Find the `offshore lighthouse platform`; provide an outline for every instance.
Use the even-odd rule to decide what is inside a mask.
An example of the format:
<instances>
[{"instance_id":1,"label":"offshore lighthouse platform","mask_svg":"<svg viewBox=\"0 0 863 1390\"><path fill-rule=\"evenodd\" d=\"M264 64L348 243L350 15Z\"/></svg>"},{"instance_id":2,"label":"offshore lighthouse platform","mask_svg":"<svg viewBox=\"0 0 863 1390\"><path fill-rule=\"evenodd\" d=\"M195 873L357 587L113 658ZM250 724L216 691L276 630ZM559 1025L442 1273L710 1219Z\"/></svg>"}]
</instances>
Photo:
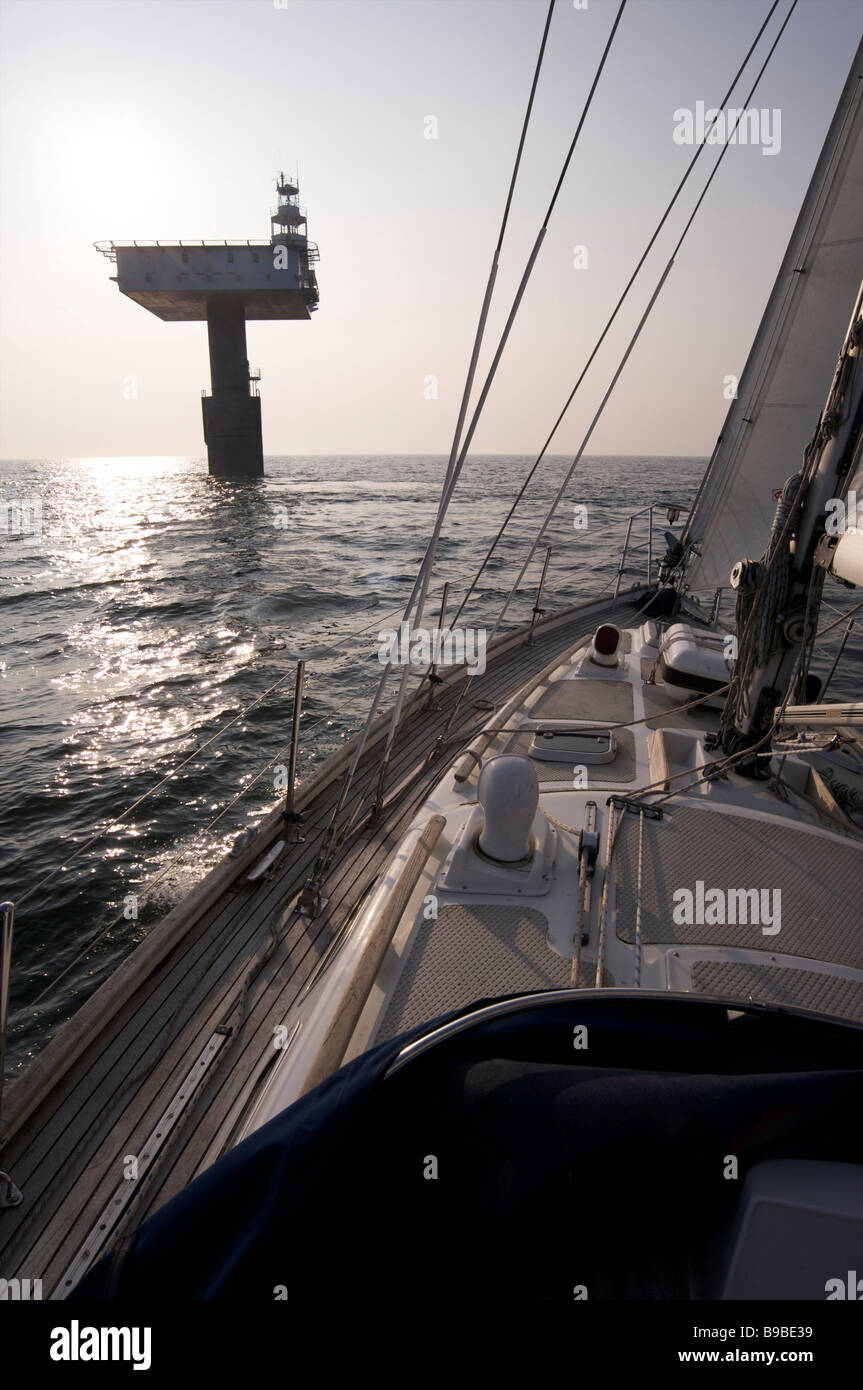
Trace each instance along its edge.
<instances>
[{"instance_id":1,"label":"offshore lighthouse platform","mask_svg":"<svg viewBox=\"0 0 863 1390\"><path fill-rule=\"evenodd\" d=\"M276 182L278 203L271 213L272 235L268 242L97 242L95 247L117 266L116 281L121 292L166 322L207 320L212 392L202 395L203 425L210 476L232 479L250 479L264 475L259 374L250 373L246 342L246 320L308 320L319 303L315 266L320 256L316 245L308 240L306 212L298 205L299 186L280 173Z\"/></svg>"}]
</instances>

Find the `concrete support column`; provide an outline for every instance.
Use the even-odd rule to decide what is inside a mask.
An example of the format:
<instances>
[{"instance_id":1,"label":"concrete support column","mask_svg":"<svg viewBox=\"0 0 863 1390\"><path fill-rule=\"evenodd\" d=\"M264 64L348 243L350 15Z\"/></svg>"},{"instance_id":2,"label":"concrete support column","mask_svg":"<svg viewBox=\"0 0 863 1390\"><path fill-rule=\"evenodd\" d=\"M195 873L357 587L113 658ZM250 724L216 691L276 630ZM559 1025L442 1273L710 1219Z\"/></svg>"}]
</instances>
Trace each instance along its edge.
<instances>
[{"instance_id":1,"label":"concrete support column","mask_svg":"<svg viewBox=\"0 0 863 1390\"><path fill-rule=\"evenodd\" d=\"M220 296L207 303L207 316L212 395L202 399L204 434L208 452L208 469L211 476L235 478L263 477L263 461L260 398L250 394L245 321L245 307L242 301Z\"/></svg>"},{"instance_id":2,"label":"concrete support column","mask_svg":"<svg viewBox=\"0 0 863 1390\"><path fill-rule=\"evenodd\" d=\"M245 307L241 299L236 302L221 296L207 303L207 318L212 392L214 397L231 393L248 394L248 367L246 337Z\"/></svg>"}]
</instances>

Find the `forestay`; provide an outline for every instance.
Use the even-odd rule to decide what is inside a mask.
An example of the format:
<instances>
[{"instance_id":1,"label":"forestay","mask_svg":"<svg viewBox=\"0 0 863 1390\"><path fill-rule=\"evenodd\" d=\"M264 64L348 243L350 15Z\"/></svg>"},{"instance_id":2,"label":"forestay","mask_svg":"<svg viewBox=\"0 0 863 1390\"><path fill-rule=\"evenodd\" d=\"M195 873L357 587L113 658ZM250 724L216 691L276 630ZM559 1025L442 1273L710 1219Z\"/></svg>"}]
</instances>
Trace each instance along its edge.
<instances>
[{"instance_id":1,"label":"forestay","mask_svg":"<svg viewBox=\"0 0 863 1390\"><path fill-rule=\"evenodd\" d=\"M696 548L687 572L687 588L696 592L727 585L732 567L741 558L758 558L764 553L776 505L776 494L788 477L799 469L825 401L848 322L849 309L863 276L863 45L861 41L751 351L689 519L687 535Z\"/></svg>"}]
</instances>

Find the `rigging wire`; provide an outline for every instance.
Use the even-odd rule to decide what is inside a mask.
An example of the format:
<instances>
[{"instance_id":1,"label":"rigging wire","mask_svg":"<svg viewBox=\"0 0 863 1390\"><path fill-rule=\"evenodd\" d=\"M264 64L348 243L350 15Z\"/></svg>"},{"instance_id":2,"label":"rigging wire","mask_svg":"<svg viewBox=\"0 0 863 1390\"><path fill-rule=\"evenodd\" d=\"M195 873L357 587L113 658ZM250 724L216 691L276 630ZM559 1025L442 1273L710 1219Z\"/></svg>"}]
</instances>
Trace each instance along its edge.
<instances>
[{"instance_id":1,"label":"rigging wire","mask_svg":"<svg viewBox=\"0 0 863 1390\"><path fill-rule=\"evenodd\" d=\"M99 930L65 968L28 1004L28 1008L33 1008L80 962L107 933L126 919L124 914L120 913ZM212 828L280 758L284 756L291 746L289 742L271 759L209 823L197 832L195 839L200 841ZM146 902L160 882L173 870L176 864L176 858L172 857L162 870L142 888L140 892L135 894L137 900Z\"/></svg>"},{"instance_id":2,"label":"rigging wire","mask_svg":"<svg viewBox=\"0 0 863 1390\"><path fill-rule=\"evenodd\" d=\"M467 453L537 258L553 211L620 22L627 0L621 1L560 174L525 268L472 417L466 436L456 457L479 352L492 285L497 271L497 258L503 239L503 229L500 235L464 394L437 520L415 586L419 591L416 613L416 627L421 625L427 590L443 522L466 459ZM406 663L403 668L379 775L377 801L381 801L393 744L401 714L409 671ZM508 213L540 68L553 6L552 0L534 79L506 207ZM405 614L405 621L409 620L413 595ZM388 679L389 666L382 679Z\"/></svg>"},{"instance_id":3,"label":"rigging wire","mask_svg":"<svg viewBox=\"0 0 863 1390\"><path fill-rule=\"evenodd\" d=\"M445 479L437 519L402 620L408 623L417 594L417 627L421 620L429 580L444 519L466 456L466 448L457 454L497 270L497 250L489 277ZM382 691L389 678L393 663L389 662L384 669L369 717L360 735L355 757L349 769L333 812L324 849L313 874L313 880L322 873L335 840L336 826ZM503 335L473 418L469 438L485 398L506 338L513 322L545 232L542 227L523 274ZM403 704L409 669L406 663L403 668L383 756L378 785L376 805L382 801L384 781ZM549 10L523 127L527 128L553 8L553 0ZM626 2L622 0L600 63L599 72L603 69ZM523 146L522 138L513 170L505 211L507 217ZM597 73L579 125L580 128L596 87ZM553 208L560 186L560 179L549 206L549 213ZM568 167L574 142L565 162ZM498 239L498 249L503 238L501 233Z\"/></svg>"},{"instance_id":4,"label":"rigging wire","mask_svg":"<svg viewBox=\"0 0 863 1390\"><path fill-rule=\"evenodd\" d=\"M64 977L90 953L95 946L114 928L126 920L125 915L121 913L114 917L92 937L88 941L78 954L69 962L57 976L52 979L29 1004L28 1008L33 1008L52 992ZM231 810L280 758L284 756L291 746L289 742L266 764L257 773L208 823L196 832L195 839L200 843L218 821ZM146 902L152 895L155 889L173 869L176 863L176 856L172 856L168 863L153 878L148 881L136 895L137 899L142 902ZM159 783L142 797L139 801L149 795L165 782L175 776L186 763L182 763ZM349 636L358 636L372 627L378 625L380 619L376 619L374 623L367 625ZM328 716L324 715L306 726L306 733L323 721ZM600 592L600 595L608 589L614 581L614 575ZM473 731L465 731L459 741L472 737ZM29 892L34 892L47 881L47 876ZM100 833L106 833L118 823L114 821ZM391 610L391 615L401 611L400 609ZM123 816L129 813L135 806L127 809ZM687 707L701 702L693 701ZM495 734L506 730L494 730ZM68 864L75 857L71 855ZM197 754L192 754L190 758L194 758ZM338 650L334 647L329 650ZM22 897L18 902L24 901ZM275 689L275 685L269 689ZM225 725L225 729L231 726ZM81 846L82 850L87 846Z\"/></svg>"},{"instance_id":5,"label":"rigging wire","mask_svg":"<svg viewBox=\"0 0 863 1390\"><path fill-rule=\"evenodd\" d=\"M292 672L288 672L282 677L260 696L219 730L208 740L185 759L181 763L134 802L123 812L108 825L89 840L77 848L71 856L62 864L58 866L24 894L19 903L25 901L65 868L79 855L83 853L107 833L109 829L113 829L117 824L133 812L145 800L152 795L169 781L175 778L178 774L187 764L195 759L199 754L203 752L224 733L236 723L240 721L275 690L291 677ZM495 252L495 263L499 254L503 239L504 232L509 214L512 199L516 177L523 149L526 133L528 120L532 106L538 78L539 71L546 42L550 21L554 6L554 0L551 0L538 61L531 90L526 117L523 126L514 168L506 203L497 245ZM591 100L597 84L615 32L625 5L626 0L623 0L620 7L599 68L596 74L583 112L574 138L550 202L543 227L543 231L553 210L553 209L558 196L571 158ZM674 204L696 160L701 152L700 147L690 164L688 169L664 215L635 270L622 296L597 345L587 364L588 367L595 354L619 309L633 281L645 259ZM283 753L279 753L248 783L232 801L226 805L210 823L199 834L205 834L225 814L229 811L251 786L253 786ZM442 498L442 506L447 503L452 494L452 490L457 480L456 469L453 465L455 450L463 421L465 410L463 408L450 460L450 465L447 471L447 478L444 484L444 495ZM724 155L726 146L723 150L688 221L680 238L675 249L675 255L679 248L686 234L718 168L719 163ZM765 62L747 101L750 99L772 53L796 5L797 0L793 0L793 3ZM423 576L423 590L427 589L428 579L430 571L429 557L433 561L433 556L431 544L423 562L418 580ZM559 417L551 434L543 447L544 454L553 435L576 391L584 375L584 371L571 394L563 411ZM777 5L779 0L774 0L772 7L755 41L749 51L740 71L742 71L753 49ZM473 591L476 583L492 552L490 551L473 582L469 591L459 610L459 615L465 604ZM360 629L357 635L375 626L379 626L382 620L379 616L371 623ZM503 607L503 609L496 623L494 631L496 632L512 596L512 592ZM648 314L653 303L661 288L665 278L664 275L646 312ZM613 387L630 351L633 344L630 344L630 348L623 360L612 384ZM460 459L457 463L462 463L471 437L469 433L468 439L465 445ZM542 456L541 453L540 457L526 480L525 487L527 486ZM149 892L156 884L163 875L159 875L153 882L146 891ZM306 727L310 729L327 717L322 715L321 718ZM471 434L478 418L478 410L471 425ZM524 487L509 515L511 517L517 503L524 492ZM413 600L413 595L412 595L406 611L409 615ZM498 541L509 519L508 516L507 520L498 535ZM463 696L466 691L467 685L456 706L457 710ZM477 331L480 338L484 320L481 320L480 330ZM729 90L729 94L736 83L737 79L736 77ZM559 499L553 504L553 510L556 510ZM475 351L472 367L475 369L475 363L476 353ZM407 666L403 675L403 682L407 673ZM390 732L394 733L396 719L394 719L393 730ZM469 677L467 684L468 686L473 677ZM348 638L342 638L341 641L350 640L349 636ZM516 584L517 585L524 573L524 568L522 574ZM486 391L490 382L486 382ZM418 614L422 611L418 605ZM466 407L467 396L463 405ZM438 519L442 522L442 514ZM402 610L398 609L392 611L397 612ZM416 584L414 587L414 594L416 591ZM452 719L450 723L447 727L451 727ZM398 710L398 701L395 709ZM386 679L386 671L383 678ZM605 587L607 588L613 580ZM528 557L528 564L531 557ZM423 593L423 600L426 594ZM847 618L847 613L843 618ZM335 647L330 650L336 650ZM373 711L376 706L373 705ZM479 409L482 404L481 400ZM641 325L639 325L639 332ZM122 919L115 919L118 921ZM493 375L493 369L491 375Z\"/></svg>"},{"instance_id":6,"label":"rigging wire","mask_svg":"<svg viewBox=\"0 0 863 1390\"><path fill-rule=\"evenodd\" d=\"M284 676L218 731L204 744L199 746L185 759L115 818L109 822L89 840L76 849L71 855L17 900L18 906L41 888L52 878L71 864L77 856L113 830L145 800L178 775L180 771L230 728L232 724L241 719L289 677ZM255 775L213 819L197 831L195 839L200 841L225 814L233 808L260 779L290 748L289 743ZM106 934L126 918L121 914L114 918L91 939L81 953L32 1001L31 1006L40 1002L45 996ZM340 639L339 644L323 648L324 651L338 652L340 645L361 635L402 611L400 606ZM177 858L173 857L169 863L146 884L136 896L146 902L158 885L173 868ZM325 713L305 726L304 732L308 733L329 718ZM600 597L616 581L613 575L595 597ZM595 566L590 572L596 572L605 566Z\"/></svg>"},{"instance_id":7,"label":"rigging wire","mask_svg":"<svg viewBox=\"0 0 863 1390\"><path fill-rule=\"evenodd\" d=\"M630 798L648 794L669 783L700 772L705 774L684 786L671 790L650 805L658 805L674 796L684 794L702 781L712 779L721 774L744 756L746 749L717 760L687 769L633 790ZM120 913L97 933L72 960L36 997L28 1007L32 1008L50 993L75 966L80 963L109 931L126 919ZM204 827L197 834L197 839L202 839L212 828L247 792L289 748L289 743ZM729 683L713 691L661 712L663 718L675 713L688 713L705 702L729 690ZM143 889L137 896L146 901L158 885L174 866L173 859ZM863 600L816 634L813 642L863 607ZM624 721L608 726L611 732L622 729L630 729L657 717L655 713L636 720ZM504 733L520 731L520 726L500 727L480 730L494 737ZM459 744L471 739L473 731L467 730L457 736ZM759 746L766 742L769 733L760 741ZM563 827L576 832L574 827Z\"/></svg>"},{"instance_id":8,"label":"rigging wire","mask_svg":"<svg viewBox=\"0 0 863 1390\"><path fill-rule=\"evenodd\" d=\"M817 641L822 636L863 608L863 599L833 621L816 633L813 641Z\"/></svg>"},{"instance_id":9,"label":"rigging wire","mask_svg":"<svg viewBox=\"0 0 863 1390\"><path fill-rule=\"evenodd\" d=\"M765 745L771 737L785 710L784 706L776 709L770 726L763 736L751 747L737 750L713 762L706 762L694 768L684 770L659 781L635 789L629 796L636 797L652 791L664 783L673 781L696 772L705 774L686 786L669 792L657 800L651 802L651 806L656 806L676 795L683 794L701 782L721 775L738 761L743 761ZM861 601L834 621L818 631L813 638L813 645L822 636L863 608L863 599ZM725 686L705 698L710 698L721 693ZM663 715L674 711L662 711ZM693 700L692 705L701 702Z\"/></svg>"},{"instance_id":10,"label":"rigging wire","mask_svg":"<svg viewBox=\"0 0 863 1390\"><path fill-rule=\"evenodd\" d=\"M123 811L109 821L89 839L76 848L65 860L53 869L16 900L16 908L20 906L55 877L69 867L76 858L91 848L119 825L149 798L177 776L188 764L194 761L235 724L241 721L270 695L287 681L294 678L294 670L289 670L258 697L233 717L202 744L198 745L191 753L143 793ZM341 645L364 634L402 611L400 605L383 616L378 615L374 620L342 638L335 644L321 649L325 651L338 652ZM331 716L323 714L304 727L304 733L309 732Z\"/></svg>"},{"instance_id":11,"label":"rigging wire","mask_svg":"<svg viewBox=\"0 0 863 1390\"><path fill-rule=\"evenodd\" d=\"M403 614L402 622L408 623L414 602L420 592L417 627L427 593L429 575L450 494L450 483L456 474L458 450L497 274L499 255L509 217L513 195L550 26L555 0L550 0L538 56L496 244L479 318L434 527ZM360 734L354 757L349 767L332 814L330 825L313 877L321 872L335 839L336 826L377 709L394 664L390 661L385 665L366 720ZM395 703L393 719L383 758L381 778L385 773L403 701L408 672L407 663L403 669Z\"/></svg>"},{"instance_id":12,"label":"rigging wire","mask_svg":"<svg viewBox=\"0 0 863 1390\"><path fill-rule=\"evenodd\" d=\"M544 457L573 400L625 301L633 284L676 203L705 145L699 145L676 188L661 218L648 242L554 424L481 565L453 620L454 626L468 602L477 584ZM780 0L774 0L770 8L720 104L720 109L724 108L748 63ZM705 142L720 113L716 115L705 133ZM798 1L794 0L785 23Z\"/></svg>"},{"instance_id":13,"label":"rigging wire","mask_svg":"<svg viewBox=\"0 0 863 1390\"><path fill-rule=\"evenodd\" d=\"M575 457L563 480L553 501L538 529L537 534L522 568L505 601L492 630L492 640L513 599L539 544L559 505L579 462L630 355L672 268L676 257L724 157L729 147L727 141L723 146L714 166L676 243L648 304L633 334ZM748 106L796 7L797 0L793 1L771 45L746 99ZM466 695L473 678L470 675L462 691L461 700ZM737 111L732 134L743 113L743 109ZM459 708L456 704L453 717Z\"/></svg>"}]
</instances>

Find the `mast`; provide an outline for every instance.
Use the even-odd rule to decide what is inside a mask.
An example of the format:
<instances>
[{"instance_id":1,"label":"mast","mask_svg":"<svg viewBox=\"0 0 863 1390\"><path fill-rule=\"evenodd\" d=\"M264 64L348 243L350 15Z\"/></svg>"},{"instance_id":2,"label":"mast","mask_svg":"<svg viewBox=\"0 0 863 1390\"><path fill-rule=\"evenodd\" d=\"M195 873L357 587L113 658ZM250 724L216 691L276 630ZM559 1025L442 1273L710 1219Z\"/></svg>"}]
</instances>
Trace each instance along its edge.
<instances>
[{"instance_id":1,"label":"mast","mask_svg":"<svg viewBox=\"0 0 863 1390\"><path fill-rule=\"evenodd\" d=\"M849 478L861 472L861 444L863 440L863 288L861 284L826 401L800 471L787 480L778 503L767 551L762 562L738 561L730 580L737 593L738 660L722 718L721 742L727 752L734 753L766 744L777 708L804 693L824 581L828 571L847 582L863 583L863 534L845 527L837 534L836 517L845 518ZM736 770L757 776L766 774L768 759L755 757L740 761Z\"/></svg>"}]
</instances>

